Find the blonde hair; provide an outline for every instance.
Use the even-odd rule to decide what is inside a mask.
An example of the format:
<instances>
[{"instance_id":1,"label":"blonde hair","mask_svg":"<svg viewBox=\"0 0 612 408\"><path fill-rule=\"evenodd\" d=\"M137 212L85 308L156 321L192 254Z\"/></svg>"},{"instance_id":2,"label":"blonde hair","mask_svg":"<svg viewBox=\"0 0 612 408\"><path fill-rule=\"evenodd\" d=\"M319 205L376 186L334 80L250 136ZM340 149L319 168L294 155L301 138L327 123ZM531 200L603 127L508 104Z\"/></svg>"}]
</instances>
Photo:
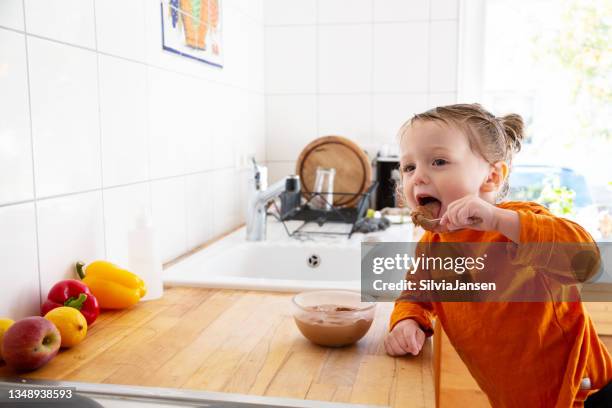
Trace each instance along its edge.
<instances>
[{"instance_id":1,"label":"blonde hair","mask_svg":"<svg viewBox=\"0 0 612 408\"><path fill-rule=\"evenodd\" d=\"M488 163L492 164L499 161L505 161L510 169L514 154L520 151L523 138L524 124L521 115L513 114L497 117L486 110L479 104L458 104L436 107L420 114L416 114L402 126L399 132L400 141L402 136L412 124L418 121L431 121L444 123L445 125L458 127L467 135L469 144L472 151L479 153ZM497 200L501 200L507 195L509 187L507 176L497 196Z\"/></svg>"}]
</instances>

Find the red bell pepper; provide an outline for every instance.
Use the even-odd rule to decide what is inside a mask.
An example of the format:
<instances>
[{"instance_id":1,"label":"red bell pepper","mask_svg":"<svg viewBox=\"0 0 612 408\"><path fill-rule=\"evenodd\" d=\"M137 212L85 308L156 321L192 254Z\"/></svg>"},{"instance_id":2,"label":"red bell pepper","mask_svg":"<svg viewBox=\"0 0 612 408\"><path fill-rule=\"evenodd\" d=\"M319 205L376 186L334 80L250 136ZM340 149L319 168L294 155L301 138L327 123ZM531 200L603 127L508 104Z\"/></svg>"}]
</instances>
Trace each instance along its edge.
<instances>
[{"instance_id":1,"label":"red bell pepper","mask_svg":"<svg viewBox=\"0 0 612 408\"><path fill-rule=\"evenodd\" d=\"M48 300L44 302L41 308L41 315L45 316L49 311L62 306L66 306L75 308L81 312L85 318L88 325L92 324L98 316L100 311L99 305L97 300L88 287L83 282L76 280L70 279L58 282L50 290L48 296Z\"/></svg>"}]
</instances>

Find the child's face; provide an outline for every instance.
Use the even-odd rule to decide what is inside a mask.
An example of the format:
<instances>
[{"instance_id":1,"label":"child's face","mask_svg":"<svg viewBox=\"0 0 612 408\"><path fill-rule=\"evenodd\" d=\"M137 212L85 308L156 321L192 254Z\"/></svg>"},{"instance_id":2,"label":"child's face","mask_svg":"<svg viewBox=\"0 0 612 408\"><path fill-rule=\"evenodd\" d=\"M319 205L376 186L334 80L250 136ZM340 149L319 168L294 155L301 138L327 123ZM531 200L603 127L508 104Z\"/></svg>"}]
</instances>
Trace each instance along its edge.
<instances>
[{"instance_id":1,"label":"child's face","mask_svg":"<svg viewBox=\"0 0 612 408\"><path fill-rule=\"evenodd\" d=\"M494 201L494 196L487 192L482 191L481 187L487 178L491 167L481 156L473 152L469 145L468 138L460 129L431 121L417 121L411 125L403 135L400 144L400 169L402 173L402 185L405 198L411 208L424 204L433 199L440 201L439 213L433 215L437 218L442 217L450 203L467 195L477 195L488 201Z\"/></svg>"}]
</instances>

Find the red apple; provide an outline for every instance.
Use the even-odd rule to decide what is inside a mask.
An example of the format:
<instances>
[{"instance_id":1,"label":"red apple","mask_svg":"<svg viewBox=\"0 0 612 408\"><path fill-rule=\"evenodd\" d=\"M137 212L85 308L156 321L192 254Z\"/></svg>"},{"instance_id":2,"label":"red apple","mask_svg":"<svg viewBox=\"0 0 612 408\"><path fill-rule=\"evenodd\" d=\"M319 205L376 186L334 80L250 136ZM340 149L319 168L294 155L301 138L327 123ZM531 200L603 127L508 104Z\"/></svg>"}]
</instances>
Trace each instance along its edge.
<instances>
[{"instance_id":1,"label":"red apple","mask_svg":"<svg viewBox=\"0 0 612 408\"><path fill-rule=\"evenodd\" d=\"M52 359L57 353L60 347L61 341L60 333L53 323L42 317L34 316L25 318L14 323L4 334L2 347L4 359L7 365L18 371L29 371L34 370L42 366Z\"/></svg>"}]
</instances>

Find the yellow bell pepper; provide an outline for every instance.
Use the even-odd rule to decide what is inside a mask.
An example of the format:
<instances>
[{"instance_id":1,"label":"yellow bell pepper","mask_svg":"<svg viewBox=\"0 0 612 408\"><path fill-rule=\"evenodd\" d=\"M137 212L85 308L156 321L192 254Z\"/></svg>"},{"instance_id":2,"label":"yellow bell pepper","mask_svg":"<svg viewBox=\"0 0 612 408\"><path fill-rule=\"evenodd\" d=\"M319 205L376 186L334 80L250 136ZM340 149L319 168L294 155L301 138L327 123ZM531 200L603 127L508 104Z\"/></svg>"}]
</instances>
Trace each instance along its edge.
<instances>
[{"instance_id":1,"label":"yellow bell pepper","mask_svg":"<svg viewBox=\"0 0 612 408\"><path fill-rule=\"evenodd\" d=\"M85 272L83 269L85 265L81 262L77 262L76 269L79 276L82 280L89 288L98 301L101 308L106 309L121 309L130 307L137 303L146 293L146 287L144 281L138 276L107 261L95 261L88 265Z\"/></svg>"}]
</instances>

